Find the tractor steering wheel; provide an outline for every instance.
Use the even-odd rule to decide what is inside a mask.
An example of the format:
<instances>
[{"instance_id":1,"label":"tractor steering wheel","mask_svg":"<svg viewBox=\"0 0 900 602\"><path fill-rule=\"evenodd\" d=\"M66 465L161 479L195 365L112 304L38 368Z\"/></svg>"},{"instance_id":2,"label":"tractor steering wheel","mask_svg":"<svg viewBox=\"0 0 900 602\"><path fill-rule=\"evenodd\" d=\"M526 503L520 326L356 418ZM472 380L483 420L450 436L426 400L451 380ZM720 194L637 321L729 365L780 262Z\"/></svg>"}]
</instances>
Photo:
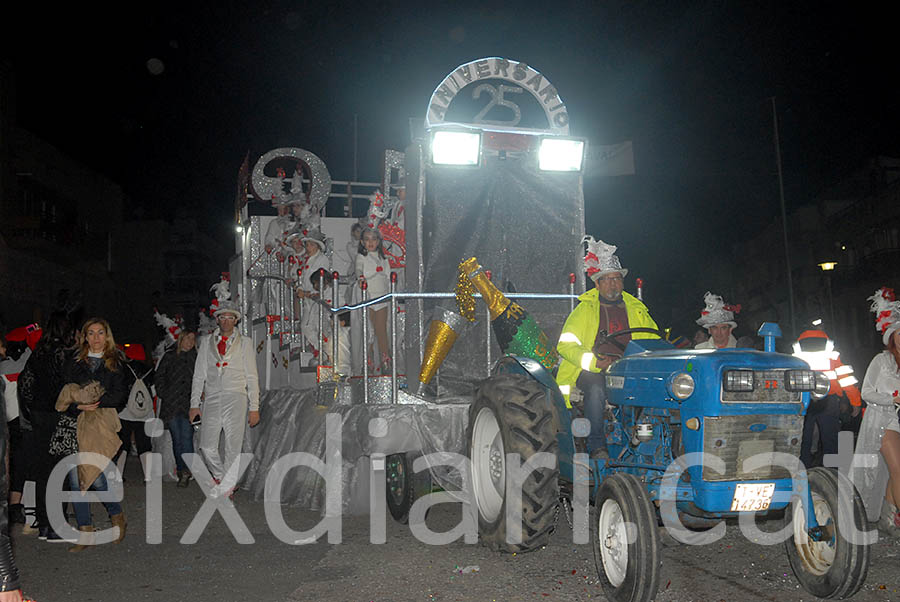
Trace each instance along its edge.
<instances>
[{"instance_id":1,"label":"tractor steering wheel","mask_svg":"<svg viewBox=\"0 0 900 602\"><path fill-rule=\"evenodd\" d=\"M657 335L660 339L665 339L665 333L658 329L643 327L637 327L635 328L629 328L620 330L613 333L608 333L605 331L600 331L596 337L595 354L596 356L596 346L607 342L612 344L624 352L625 348L624 344L616 339L627 334L638 333L648 333Z\"/></svg>"}]
</instances>

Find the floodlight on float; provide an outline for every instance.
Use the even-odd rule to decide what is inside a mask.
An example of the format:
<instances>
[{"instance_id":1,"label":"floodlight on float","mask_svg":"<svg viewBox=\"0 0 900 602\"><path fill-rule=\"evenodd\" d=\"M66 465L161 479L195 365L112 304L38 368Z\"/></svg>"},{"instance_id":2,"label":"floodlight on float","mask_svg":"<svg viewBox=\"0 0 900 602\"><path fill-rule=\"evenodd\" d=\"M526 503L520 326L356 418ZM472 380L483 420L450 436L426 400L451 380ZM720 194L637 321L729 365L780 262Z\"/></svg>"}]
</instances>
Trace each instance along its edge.
<instances>
[{"instance_id":1,"label":"floodlight on float","mask_svg":"<svg viewBox=\"0 0 900 602\"><path fill-rule=\"evenodd\" d=\"M454 130L438 130L433 132L431 142L431 148L432 162L437 165L478 166L481 153L481 133L477 132Z\"/></svg>"},{"instance_id":2,"label":"floodlight on float","mask_svg":"<svg viewBox=\"0 0 900 602\"><path fill-rule=\"evenodd\" d=\"M538 153L540 170L545 171L578 172L582 170L585 146L584 140L579 139L555 137L545 137L541 139Z\"/></svg>"}]
</instances>

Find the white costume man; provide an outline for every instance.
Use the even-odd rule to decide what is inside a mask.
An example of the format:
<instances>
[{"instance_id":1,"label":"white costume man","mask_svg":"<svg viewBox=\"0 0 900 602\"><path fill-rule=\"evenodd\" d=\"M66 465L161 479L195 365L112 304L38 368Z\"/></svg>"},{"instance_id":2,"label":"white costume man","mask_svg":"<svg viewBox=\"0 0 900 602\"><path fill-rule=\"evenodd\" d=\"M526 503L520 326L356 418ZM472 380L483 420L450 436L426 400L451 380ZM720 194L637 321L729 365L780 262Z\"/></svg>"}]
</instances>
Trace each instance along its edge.
<instances>
[{"instance_id":1,"label":"white costume man","mask_svg":"<svg viewBox=\"0 0 900 602\"><path fill-rule=\"evenodd\" d=\"M287 204L279 204L277 207L278 214L276 218L269 223L264 241L265 249L267 253L278 252L282 251L282 247L288 232L293 228L295 224L291 219L291 207Z\"/></svg>"},{"instance_id":2,"label":"white costume man","mask_svg":"<svg viewBox=\"0 0 900 602\"><path fill-rule=\"evenodd\" d=\"M712 349L735 348L737 342L731 331L738 326L734 320L734 314L740 312L740 305L734 306L725 304L721 296L715 295L707 291L704 296L705 307L696 323L702 327L706 328L710 335L709 339L696 345L694 349Z\"/></svg>"},{"instance_id":3,"label":"white costume man","mask_svg":"<svg viewBox=\"0 0 900 602\"><path fill-rule=\"evenodd\" d=\"M291 206L284 203L277 205L278 216L269 223L264 241L266 275L276 277L266 281L269 297L269 305L266 309L267 314L278 314L281 307L280 296L282 292L282 286L277 279L282 277L286 258L289 254L289 250L286 244L286 238L295 225L291 218Z\"/></svg>"},{"instance_id":4,"label":"white costume man","mask_svg":"<svg viewBox=\"0 0 900 602\"><path fill-rule=\"evenodd\" d=\"M235 326L242 315L233 300L220 301L215 313L218 328L209 336L203 338L199 346L192 384L189 417L191 423L202 414L199 450L216 482L221 482L241 452L246 423L254 427L259 422L259 385L253 341L241 336ZM219 448L220 436L224 433L224 458L220 457ZM229 495L237 483L229 482L224 485ZM201 408L201 395L205 397Z\"/></svg>"},{"instance_id":5,"label":"white costume man","mask_svg":"<svg viewBox=\"0 0 900 602\"><path fill-rule=\"evenodd\" d=\"M319 316L318 305L312 300L319 297L319 293L315 289L311 280L311 275L323 269L330 274L330 260L325 254L325 236L320 230L309 230L299 239L303 242L306 254L299 262L298 268L299 275L297 297L304 300L302 305L301 324L302 333L309 343L318 351L319 339L318 320Z\"/></svg>"}]
</instances>

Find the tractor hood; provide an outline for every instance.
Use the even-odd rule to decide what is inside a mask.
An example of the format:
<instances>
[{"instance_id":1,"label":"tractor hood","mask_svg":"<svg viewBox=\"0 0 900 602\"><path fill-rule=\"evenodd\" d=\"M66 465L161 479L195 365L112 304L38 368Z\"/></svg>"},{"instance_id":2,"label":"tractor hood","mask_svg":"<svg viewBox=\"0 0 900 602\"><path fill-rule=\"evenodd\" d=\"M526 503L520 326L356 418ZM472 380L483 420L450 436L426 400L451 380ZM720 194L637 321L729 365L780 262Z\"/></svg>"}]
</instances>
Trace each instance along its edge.
<instances>
[{"instance_id":1,"label":"tractor hood","mask_svg":"<svg viewBox=\"0 0 900 602\"><path fill-rule=\"evenodd\" d=\"M702 404L705 415L718 415L723 391L722 387L723 375L727 370L752 370L761 387L771 389L755 395L736 396L734 410L741 411L737 406L757 406L761 401L773 412L795 411L801 399L784 391L784 370L809 370L808 363L789 355L748 349L698 350L679 350L662 340L639 340L630 342L623 358L610 367L607 378L608 399L613 404L636 403L659 407L680 408L686 405L695 406ZM679 401L673 394L670 386L673 378L682 373L690 375L694 383L694 392L686 399Z\"/></svg>"}]
</instances>

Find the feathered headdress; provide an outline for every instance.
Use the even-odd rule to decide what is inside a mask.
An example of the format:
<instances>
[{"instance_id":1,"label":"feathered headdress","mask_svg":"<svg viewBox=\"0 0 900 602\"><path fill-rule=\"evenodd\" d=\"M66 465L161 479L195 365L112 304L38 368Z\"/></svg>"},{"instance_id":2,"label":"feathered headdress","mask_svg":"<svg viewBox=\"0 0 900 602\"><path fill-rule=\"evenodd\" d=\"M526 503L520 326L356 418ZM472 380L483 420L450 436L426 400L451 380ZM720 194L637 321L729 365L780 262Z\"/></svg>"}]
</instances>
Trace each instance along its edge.
<instances>
[{"instance_id":1,"label":"feathered headdress","mask_svg":"<svg viewBox=\"0 0 900 602\"><path fill-rule=\"evenodd\" d=\"M241 313L236 302L231 299L230 286L230 274L227 272L222 272L220 282L211 286L210 290L215 292L216 298L212 301L210 309L215 317L223 313L233 313L239 320L241 317Z\"/></svg>"},{"instance_id":2,"label":"feathered headdress","mask_svg":"<svg viewBox=\"0 0 900 602\"><path fill-rule=\"evenodd\" d=\"M891 335L898 329L900 329L900 301L896 300L895 294L893 288L882 287L867 299L872 302L870 309L875 314L876 318L875 326L877 331L883 334L883 344L887 346Z\"/></svg>"},{"instance_id":3,"label":"feathered headdress","mask_svg":"<svg viewBox=\"0 0 900 602\"><path fill-rule=\"evenodd\" d=\"M721 296L715 295L708 291L704 296L705 307L701 312L700 318L696 320L697 324L705 328L720 324L729 324L732 328L736 328L737 324L734 320L734 314L739 313L741 309L741 305L729 305L725 304Z\"/></svg>"},{"instance_id":4,"label":"feathered headdress","mask_svg":"<svg viewBox=\"0 0 900 602\"><path fill-rule=\"evenodd\" d=\"M376 190L369 198L370 201L367 216L368 214L368 221L366 225L370 228L374 228L377 227L377 222L387 217L389 210L384 195L380 190Z\"/></svg>"},{"instance_id":5,"label":"feathered headdress","mask_svg":"<svg viewBox=\"0 0 900 602\"><path fill-rule=\"evenodd\" d=\"M208 335L215 331L216 325L215 320L207 313L206 308L200 308L198 319L198 335Z\"/></svg>"},{"instance_id":6,"label":"feathered headdress","mask_svg":"<svg viewBox=\"0 0 900 602\"><path fill-rule=\"evenodd\" d=\"M183 329L183 321L180 315L176 315L176 319L171 319L166 314L162 314L154 307L154 318L157 324L164 329L166 333L164 342L166 346L175 344Z\"/></svg>"},{"instance_id":7,"label":"feathered headdress","mask_svg":"<svg viewBox=\"0 0 900 602\"><path fill-rule=\"evenodd\" d=\"M165 337L157 344L152 353L152 357L157 360L165 353L167 349L175 345L184 327L182 317L176 314L175 319L168 318L167 314L162 314L154 307L154 318L157 324L165 330Z\"/></svg>"},{"instance_id":8,"label":"feathered headdress","mask_svg":"<svg viewBox=\"0 0 900 602\"><path fill-rule=\"evenodd\" d=\"M596 240L591 236L587 235L582 240L582 245L587 242L587 251L584 257L584 267L590 278L595 281L599 278L606 274L616 272L621 273L623 277L627 275L628 270L622 267L618 257L614 254L617 249L616 245L611 245L607 244L601 240Z\"/></svg>"}]
</instances>

